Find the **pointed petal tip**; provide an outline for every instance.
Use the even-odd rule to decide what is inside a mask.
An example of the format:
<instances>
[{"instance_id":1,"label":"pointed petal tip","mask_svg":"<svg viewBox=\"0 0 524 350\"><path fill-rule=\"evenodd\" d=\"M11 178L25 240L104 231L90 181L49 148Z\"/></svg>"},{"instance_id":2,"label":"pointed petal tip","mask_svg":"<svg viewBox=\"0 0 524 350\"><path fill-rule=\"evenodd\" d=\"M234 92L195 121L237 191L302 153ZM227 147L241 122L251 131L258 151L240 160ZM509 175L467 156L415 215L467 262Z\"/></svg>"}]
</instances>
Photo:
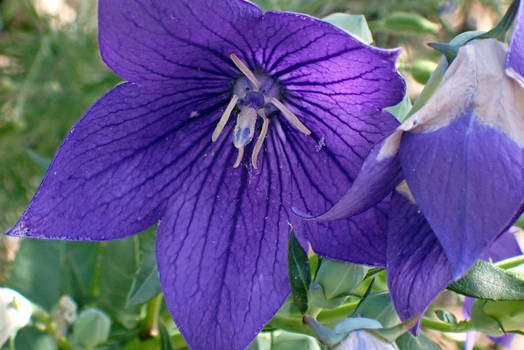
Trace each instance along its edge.
<instances>
[{"instance_id":1,"label":"pointed petal tip","mask_svg":"<svg viewBox=\"0 0 524 350\"><path fill-rule=\"evenodd\" d=\"M315 217L310 214L304 212L297 208L293 206L292 205L291 209L294 214L304 219L309 220L313 220L317 217Z\"/></svg>"}]
</instances>

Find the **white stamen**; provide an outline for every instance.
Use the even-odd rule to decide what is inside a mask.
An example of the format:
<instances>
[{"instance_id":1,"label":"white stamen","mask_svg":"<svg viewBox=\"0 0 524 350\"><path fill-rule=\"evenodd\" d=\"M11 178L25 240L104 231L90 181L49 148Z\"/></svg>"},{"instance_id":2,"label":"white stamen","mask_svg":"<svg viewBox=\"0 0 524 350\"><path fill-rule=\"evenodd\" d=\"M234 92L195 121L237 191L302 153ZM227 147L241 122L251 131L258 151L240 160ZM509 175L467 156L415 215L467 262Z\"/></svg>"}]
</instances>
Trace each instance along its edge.
<instances>
[{"instance_id":1,"label":"white stamen","mask_svg":"<svg viewBox=\"0 0 524 350\"><path fill-rule=\"evenodd\" d=\"M260 84L253 72L234 54L233 53L229 55L233 62L237 67L248 79L253 85L256 91L257 89L257 92L260 87Z\"/></svg>"},{"instance_id":2,"label":"white stamen","mask_svg":"<svg viewBox=\"0 0 524 350\"><path fill-rule=\"evenodd\" d=\"M221 117L212 135L212 142L215 142L218 138L223 130L235 106L239 99L238 95L233 95L233 96Z\"/></svg>"},{"instance_id":3,"label":"white stamen","mask_svg":"<svg viewBox=\"0 0 524 350\"><path fill-rule=\"evenodd\" d=\"M303 133L306 135L310 135L311 131L298 119L298 117L281 102L277 99L277 98L273 97L269 99L271 100L270 101L276 108L280 110L285 117L298 129Z\"/></svg>"},{"instance_id":4,"label":"white stamen","mask_svg":"<svg viewBox=\"0 0 524 350\"><path fill-rule=\"evenodd\" d=\"M240 164L242 160L244 153L244 147L240 147L242 148L238 148L238 154L237 159L233 166L233 168L237 168Z\"/></svg>"},{"instance_id":5,"label":"white stamen","mask_svg":"<svg viewBox=\"0 0 524 350\"><path fill-rule=\"evenodd\" d=\"M258 138L253 150L251 159L254 169L257 169L257 158L267 134L269 124L269 120L265 115L263 109L259 110L258 114L263 120L262 130L261 131Z\"/></svg>"}]
</instances>

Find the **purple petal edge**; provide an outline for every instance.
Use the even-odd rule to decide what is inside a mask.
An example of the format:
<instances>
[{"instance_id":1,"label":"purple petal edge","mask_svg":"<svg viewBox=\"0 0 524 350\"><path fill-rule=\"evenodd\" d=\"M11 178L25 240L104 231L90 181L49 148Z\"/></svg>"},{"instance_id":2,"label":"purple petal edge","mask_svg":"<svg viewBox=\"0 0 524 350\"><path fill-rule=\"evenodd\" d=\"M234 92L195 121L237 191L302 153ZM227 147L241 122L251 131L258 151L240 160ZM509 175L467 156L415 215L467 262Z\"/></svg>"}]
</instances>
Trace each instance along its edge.
<instances>
[{"instance_id":1,"label":"purple petal edge","mask_svg":"<svg viewBox=\"0 0 524 350\"><path fill-rule=\"evenodd\" d=\"M401 182L403 178L398 155L398 148L402 134L402 130L398 129L380 143L375 145L365 160L360 171L349 189L343 197L327 212L311 219L317 221L329 221L353 216L365 211L382 200Z\"/></svg>"}]
</instances>

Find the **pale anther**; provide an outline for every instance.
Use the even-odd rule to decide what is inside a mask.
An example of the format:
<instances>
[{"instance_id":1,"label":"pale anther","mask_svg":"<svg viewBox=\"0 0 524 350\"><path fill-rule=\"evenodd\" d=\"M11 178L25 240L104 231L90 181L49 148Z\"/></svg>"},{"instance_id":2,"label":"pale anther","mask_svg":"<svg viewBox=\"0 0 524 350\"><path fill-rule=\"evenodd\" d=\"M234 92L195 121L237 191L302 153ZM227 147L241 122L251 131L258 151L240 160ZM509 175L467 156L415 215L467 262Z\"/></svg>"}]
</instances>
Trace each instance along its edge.
<instances>
[{"instance_id":1,"label":"pale anther","mask_svg":"<svg viewBox=\"0 0 524 350\"><path fill-rule=\"evenodd\" d=\"M233 168L237 168L240 164L243 158L244 152L244 147L240 147L239 149L238 147L238 154L237 159L233 166Z\"/></svg>"},{"instance_id":2,"label":"pale anther","mask_svg":"<svg viewBox=\"0 0 524 350\"><path fill-rule=\"evenodd\" d=\"M303 133L306 135L310 135L311 131L303 124L293 112L280 101L277 98L273 97L269 100L293 125Z\"/></svg>"},{"instance_id":3,"label":"pale anther","mask_svg":"<svg viewBox=\"0 0 524 350\"><path fill-rule=\"evenodd\" d=\"M260 133L256 143L253 149L251 160L254 168L257 169L257 161L259 153L262 147L264 141L266 137L269 125L269 120L265 115L264 111L263 110L259 110L258 114L263 120L262 129Z\"/></svg>"},{"instance_id":4,"label":"pale anther","mask_svg":"<svg viewBox=\"0 0 524 350\"><path fill-rule=\"evenodd\" d=\"M233 96L221 117L212 135L212 142L215 142L218 138L223 130L231 114L239 99L238 95L233 95Z\"/></svg>"},{"instance_id":5,"label":"pale anther","mask_svg":"<svg viewBox=\"0 0 524 350\"><path fill-rule=\"evenodd\" d=\"M258 90L260 87L260 83L254 74L236 55L232 53L232 54L229 55L233 62L236 66L254 86L255 90Z\"/></svg>"}]
</instances>

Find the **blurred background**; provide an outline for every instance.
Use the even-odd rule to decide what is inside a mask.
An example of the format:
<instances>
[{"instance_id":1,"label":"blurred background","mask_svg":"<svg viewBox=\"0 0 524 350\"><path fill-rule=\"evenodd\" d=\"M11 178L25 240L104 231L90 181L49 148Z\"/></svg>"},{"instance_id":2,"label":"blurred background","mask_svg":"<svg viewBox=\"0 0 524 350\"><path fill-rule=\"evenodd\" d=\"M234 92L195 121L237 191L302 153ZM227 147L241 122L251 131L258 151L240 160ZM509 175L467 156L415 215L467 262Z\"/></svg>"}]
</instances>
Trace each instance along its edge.
<instances>
[{"instance_id":1,"label":"blurred background","mask_svg":"<svg viewBox=\"0 0 524 350\"><path fill-rule=\"evenodd\" d=\"M0 231L4 232L15 223L30 200L43 177L46 167L67 131L92 103L121 81L102 62L98 50L96 8L96 0L0 0ZM335 12L365 15L374 37L374 45L387 48L402 47L399 69L407 80L409 98L415 99L441 56L425 45L431 41L447 42L458 33L470 30L489 30L505 11L509 1L469 0L441 1L429 0L257 0L263 8L307 13L321 18ZM77 303L91 303L93 295L100 295L99 286L93 286L91 279L85 282L91 292L70 291L73 281L64 287L63 270L54 271L60 276L35 276L31 265L20 258L13 264L18 247L17 241L2 236L0 247L0 287L10 283L49 308L58 302L58 297L67 292L77 295ZM42 243L37 247L24 247L20 253L28 259L39 254L48 254L41 257L42 261L56 259L56 254L60 253L58 263L63 269L78 253L87 264L93 256L90 250L81 248L82 252L76 252L77 245L55 246L50 243ZM444 349L454 349L456 342L437 333L436 337ZM43 284L57 282L61 287L49 292ZM125 323L134 321L118 316L124 331ZM124 243L114 249L127 249Z\"/></svg>"}]
</instances>

